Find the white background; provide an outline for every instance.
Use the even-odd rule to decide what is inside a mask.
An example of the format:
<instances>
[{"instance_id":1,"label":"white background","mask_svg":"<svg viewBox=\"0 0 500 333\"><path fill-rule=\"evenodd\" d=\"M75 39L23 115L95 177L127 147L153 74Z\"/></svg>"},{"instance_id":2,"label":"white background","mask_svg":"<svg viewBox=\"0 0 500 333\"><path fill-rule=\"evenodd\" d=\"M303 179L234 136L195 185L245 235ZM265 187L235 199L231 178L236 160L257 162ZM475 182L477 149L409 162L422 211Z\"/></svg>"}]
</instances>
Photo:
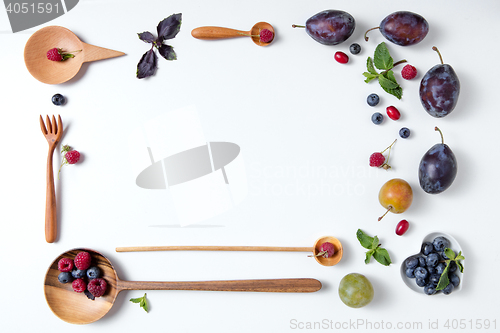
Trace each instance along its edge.
<instances>
[{"instance_id":1,"label":"white background","mask_svg":"<svg viewBox=\"0 0 500 333\"><path fill-rule=\"evenodd\" d=\"M2 115L1 209L0 278L2 327L19 332L103 331L212 332L300 332L289 323L294 319L302 323L326 320L336 322L363 321L391 323L421 322L425 332L429 322L438 320L442 331L445 320L495 320L500 328L499 303L498 207L498 23L499 1L331 1L134 1L88 1L81 1L71 12L47 24L68 27L85 42L125 52L127 56L85 65L74 80L57 86L42 84L30 75L23 62L24 45L31 34L42 26L12 35L5 11L0 10L0 108ZM136 124L187 105L196 105L208 141L231 141L241 146L249 183L249 197L234 209L205 222L206 227L179 228L167 191L147 191L136 186L128 153L127 137ZM52 314L44 299L43 284L46 269L59 254L75 247L89 247L107 255L122 279L160 281L303 277L318 278L324 289L314 294L274 294L172 291L148 291L151 309L148 314L127 299L144 295L142 291L122 291L109 314L95 323L78 327L64 322ZM406 59L420 71L416 80L406 81L395 71L405 93L401 101L383 92L376 82L364 84L362 73L377 44L385 40L378 31L371 31L369 43L363 40L363 33L396 9L421 13L430 23L430 34L417 46L401 47L387 43L394 60ZM412 292L402 281L398 270L405 257L419 251L421 239L434 230L451 233L463 247L466 267L463 289L454 295L429 297ZM45 174L47 144L39 129L38 115L61 114L66 132L62 141L83 153L79 164L65 167L56 185L59 211L60 233L56 244L44 242ZM310 246L322 235L336 236L344 245L344 259L335 267L322 267L304 253L115 253L116 246L149 245L247 245ZM434 119L423 110L417 93L421 77L440 60L431 47L437 45L446 63L452 64L461 81L461 95L456 109L447 118ZM458 176L450 189L439 195L427 195L419 188L417 170L421 156L440 139L433 126L439 126L458 160ZM157 23L172 13L183 13L181 32L171 42L179 59L171 63L161 58L156 76L143 80L135 79L136 64L149 47L136 36L147 29L155 33ZM303 24L311 15L326 9L344 9L356 18L356 30L346 43L327 47L314 41L302 30L290 28L292 24ZM258 47L246 38L221 41L201 41L190 37L191 29L209 24L247 30L257 21L267 21L276 28L276 39L270 47ZM391 214L377 223L384 210L377 201L378 190L385 181L395 177L406 179L414 189L414 204L402 215ZM375 288L375 299L363 309L349 309L339 299L337 289L342 276L352 272L366 274ZM358 227L379 238L390 253L394 264L387 268L375 262L364 265L364 250L354 236ZM397 140L391 155L392 171L369 168L368 155L389 146L404 125L412 130L411 138ZM378 127L370 121L372 112L383 112L388 105L397 106L403 115L397 122L387 119ZM348 53L350 43L359 42L364 50L344 66L332 60L337 49ZM394 235L395 225L403 218L410 222L410 230L402 237ZM51 96L57 92L68 97L67 106L52 106ZM379 92L381 103L373 109L366 104L366 95ZM54 165L62 161L56 153Z\"/></svg>"}]
</instances>

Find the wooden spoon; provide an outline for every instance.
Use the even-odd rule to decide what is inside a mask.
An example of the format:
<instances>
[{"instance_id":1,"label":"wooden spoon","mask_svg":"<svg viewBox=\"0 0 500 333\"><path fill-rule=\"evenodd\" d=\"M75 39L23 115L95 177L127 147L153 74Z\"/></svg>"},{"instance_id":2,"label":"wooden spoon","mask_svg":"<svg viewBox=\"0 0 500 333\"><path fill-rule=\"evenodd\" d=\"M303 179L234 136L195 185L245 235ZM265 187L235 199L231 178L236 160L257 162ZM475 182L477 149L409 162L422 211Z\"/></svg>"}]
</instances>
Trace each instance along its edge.
<instances>
[{"instance_id":1,"label":"wooden spoon","mask_svg":"<svg viewBox=\"0 0 500 333\"><path fill-rule=\"evenodd\" d=\"M240 291L263 292L314 292L320 290L322 286L320 281L309 278L287 279L249 280L178 282L139 282L127 281L119 279L115 270L110 261L103 255L96 251L88 249L73 249L62 254L53 261L46 274L44 286L45 298L52 312L61 319L72 324L86 324L91 323L103 317L111 308L120 292L124 290L193 290L216 291ZM101 269L103 279L107 281L107 289L104 295L92 301L83 294L74 292L70 283L63 284L58 281L58 261L62 258L74 259L79 251L86 251L90 253L92 258L92 265Z\"/></svg>"},{"instance_id":2,"label":"wooden spoon","mask_svg":"<svg viewBox=\"0 0 500 333\"><path fill-rule=\"evenodd\" d=\"M312 252L317 262L325 266L332 266L337 264L341 259L343 255L343 250L342 245L338 239L330 236L320 237L315 243L313 247L281 247L259 246L152 246L120 247L116 247L116 252L130 252L153 251L268 251L291 252ZM333 256L328 258L325 258L321 256L315 256L319 253L321 245L325 242L331 242L334 246L335 252Z\"/></svg>"},{"instance_id":3,"label":"wooden spoon","mask_svg":"<svg viewBox=\"0 0 500 333\"><path fill-rule=\"evenodd\" d=\"M116 51L99 47L82 42L74 33L64 27L56 26L48 26L37 31L28 39L24 51L24 57L26 66L29 72L38 80L44 83L51 84L57 84L65 82L74 77L80 69L83 63L121 56L125 53ZM80 52L76 53L74 58L71 58L64 61L52 61L47 59L47 51L53 48L60 48L67 52L81 50Z\"/></svg>"},{"instance_id":4,"label":"wooden spoon","mask_svg":"<svg viewBox=\"0 0 500 333\"><path fill-rule=\"evenodd\" d=\"M195 38L205 40L211 40L231 38L238 37L251 37L254 43L260 46L266 46L270 44L274 39L269 42L265 43L260 41L260 31L266 29L270 30L275 35L274 29L269 23L263 22L259 22L254 25L250 31L244 31L227 28L211 26L200 27L192 30L191 34Z\"/></svg>"}]
</instances>

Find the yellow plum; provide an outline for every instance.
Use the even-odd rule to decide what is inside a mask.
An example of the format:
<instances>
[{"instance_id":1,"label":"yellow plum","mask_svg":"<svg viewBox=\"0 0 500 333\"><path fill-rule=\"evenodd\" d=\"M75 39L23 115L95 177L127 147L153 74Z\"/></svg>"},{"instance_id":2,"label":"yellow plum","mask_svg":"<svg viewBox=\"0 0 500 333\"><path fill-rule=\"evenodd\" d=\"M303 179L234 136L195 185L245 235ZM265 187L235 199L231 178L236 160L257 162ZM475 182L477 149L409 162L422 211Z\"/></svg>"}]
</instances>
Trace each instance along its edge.
<instances>
[{"instance_id":1,"label":"yellow plum","mask_svg":"<svg viewBox=\"0 0 500 333\"><path fill-rule=\"evenodd\" d=\"M408 209L412 203L413 197L412 189L410 185L403 179L396 178L388 181L382 186L379 192L379 201L382 206L387 209L386 213L377 219L380 221L389 211L393 213L398 214L402 213Z\"/></svg>"}]
</instances>

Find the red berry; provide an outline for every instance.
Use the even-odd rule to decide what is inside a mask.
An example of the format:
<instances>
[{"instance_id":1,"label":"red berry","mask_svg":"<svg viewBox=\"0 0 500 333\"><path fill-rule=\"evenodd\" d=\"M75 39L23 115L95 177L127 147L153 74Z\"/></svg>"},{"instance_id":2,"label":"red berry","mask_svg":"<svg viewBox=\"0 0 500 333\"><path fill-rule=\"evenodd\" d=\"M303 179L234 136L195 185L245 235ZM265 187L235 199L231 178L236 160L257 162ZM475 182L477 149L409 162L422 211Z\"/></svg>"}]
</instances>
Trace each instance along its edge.
<instances>
[{"instance_id":1,"label":"red berry","mask_svg":"<svg viewBox=\"0 0 500 333\"><path fill-rule=\"evenodd\" d=\"M380 167L384 164L385 160L385 158L383 154L379 152L378 152L371 154L369 161L371 167Z\"/></svg>"},{"instance_id":2,"label":"red berry","mask_svg":"<svg viewBox=\"0 0 500 333\"><path fill-rule=\"evenodd\" d=\"M77 254L74 260L74 263L77 269L81 270L85 270L89 268L91 264L91 257L89 253L84 251L82 251Z\"/></svg>"},{"instance_id":3,"label":"red berry","mask_svg":"<svg viewBox=\"0 0 500 333\"><path fill-rule=\"evenodd\" d=\"M337 51L334 56L334 59L338 62L343 64L348 63L349 59L349 57L344 53L340 51Z\"/></svg>"},{"instance_id":4,"label":"red berry","mask_svg":"<svg viewBox=\"0 0 500 333\"><path fill-rule=\"evenodd\" d=\"M386 108L386 111L389 118L393 120L397 120L399 119L401 115L397 108L394 107L394 106L390 106Z\"/></svg>"},{"instance_id":5,"label":"red berry","mask_svg":"<svg viewBox=\"0 0 500 333\"><path fill-rule=\"evenodd\" d=\"M322 256L325 258L327 258L332 257L335 252L334 246L332 243L328 242L325 242L321 244L318 255L316 256Z\"/></svg>"},{"instance_id":6,"label":"red berry","mask_svg":"<svg viewBox=\"0 0 500 333\"><path fill-rule=\"evenodd\" d=\"M259 35L260 37L260 42L267 43L271 42L273 40L274 36L273 32L267 29L262 29L264 30L261 30Z\"/></svg>"},{"instance_id":7,"label":"red berry","mask_svg":"<svg viewBox=\"0 0 500 333\"><path fill-rule=\"evenodd\" d=\"M52 48L54 49L50 49L47 53L47 58L52 61L62 61L63 59L62 54L61 56L60 52L58 48Z\"/></svg>"},{"instance_id":8,"label":"red berry","mask_svg":"<svg viewBox=\"0 0 500 333\"><path fill-rule=\"evenodd\" d=\"M79 152L75 150L71 150L66 153L64 157L65 157L69 165L70 164L74 164L78 162L80 158L80 154Z\"/></svg>"},{"instance_id":9,"label":"red berry","mask_svg":"<svg viewBox=\"0 0 500 333\"><path fill-rule=\"evenodd\" d=\"M409 226L409 222L406 220L401 220L397 225L395 230L396 234L400 236L402 235L408 230Z\"/></svg>"},{"instance_id":10,"label":"red berry","mask_svg":"<svg viewBox=\"0 0 500 333\"><path fill-rule=\"evenodd\" d=\"M84 292L87 288L87 286L83 279L79 278L77 279L75 279L72 283L72 287L74 291L80 293Z\"/></svg>"},{"instance_id":11,"label":"red berry","mask_svg":"<svg viewBox=\"0 0 500 333\"><path fill-rule=\"evenodd\" d=\"M63 258L59 260L58 265L58 270L61 272L71 272L73 268L74 265L72 260L68 258Z\"/></svg>"},{"instance_id":12,"label":"red berry","mask_svg":"<svg viewBox=\"0 0 500 333\"><path fill-rule=\"evenodd\" d=\"M417 71L415 67L411 65L407 64L409 65L404 66L401 72L402 77L407 80L410 80L416 77L417 73Z\"/></svg>"},{"instance_id":13,"label":"red berry","mask_svg":"<svg viewBox=\"0 0 500 333\"><path fill-rule=\"evenodd\" d=\"M104 295L105 292L107 287L107 284L105 280L101 278L95 278L97 279L92 279L88 284L87 288L90 293L95 297L99 297L103 295Z\"/></svg>"}]
</instances>

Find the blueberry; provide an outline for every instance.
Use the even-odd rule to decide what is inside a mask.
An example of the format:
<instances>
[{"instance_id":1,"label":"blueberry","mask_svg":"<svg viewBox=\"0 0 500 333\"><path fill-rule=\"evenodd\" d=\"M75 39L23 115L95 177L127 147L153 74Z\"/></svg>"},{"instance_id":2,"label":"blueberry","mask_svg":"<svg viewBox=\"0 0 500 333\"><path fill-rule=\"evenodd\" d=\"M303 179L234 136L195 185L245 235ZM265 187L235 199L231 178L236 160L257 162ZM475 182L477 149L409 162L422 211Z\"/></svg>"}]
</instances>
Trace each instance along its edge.
<instances>
[{"instance_id":1,"label":"blueberry","mask_svg":"<svg viewBox=\"0 0 500 333\"><path fill-rule=\"evenodd\" d=\"M436 293L436 290L434 285L430 284L429 284L424 287L424 293L427 295L432 295Z\"/></svg>"},{"instance_id":2,"label":"blueberry","mask_svg":"<svg viewBox=\"0 0 500 333\"><path fill-rule=\"evenodd\" d=\"M415 278L414 272L415 270L415 268L407 268L405 272L406 276L409 278Z\"/></svg>"},{"instance_id":3,"label":"blueberry","mask_svg":"<svg viewBox=\"0 0 500 333\"><path fill-rule=\"evenodd\" d=\"M438 264L441 258L440 258L439 254L435 253L432 253L428 255L426 259L426 263L428 267L436 267Z\"/></svg>"},{"instance_id":4,"label":"blueberry","mask_svg":"<svg viewBox=\"0 0 500 333\"><path fill-rule=\"evenodd\" d=\"M438 283L440 279L441 275L437 274L431 274L429 278L429 284L431 284L435 286L437 286Z\"/></svg>"},{"instance_id":5,"label":"blueberry","mask_svg":"<svg viewBox=\"0 0 500 333\"><path fill-rule=\"evenodd\" d=\"M408 268L414 268L418 266L419 262L418 258L416 257L410 257L406 259L405 263L405 267Z\"/></svg>"},{"instance_id":6,"label":"blueberry","mask_svg":"<svg viewBox=\"0 0 500 333\"><path fill-rule=\"evenodd\" d=\"M92 267L90 267L87 271L87 276L89 279L93 279L98 278L101 276L101 272L99 268L94 266Z\"/></svg>"},{"instance_id":7,"label":"blueberry","mask_svg":"<svg viewBox=\"0 0 500 333\"><path fill-rule=\"evenodd\" d=\"M357 43L352 43L354 44L351 44L349 49L352 54L359 54L361 50L361 46Z\"/></svg>"},{"instance_id":8,"label":"blueberry","mask_svg":"<svg viewBox=\"0 0 500 333\"><path fill-rule=\"evenodd\" d=\"M63 95L59 94L54 94L52 98L52 103L57 106L65 105L66 99Z\"/></svg>"},{"instance_id":9,"label":"blueberry","mask_svg":"<svg viewBox=\"0 0 500 333\"><path fill-rule=\"evenodd\" d=\"M64 283L64 284L68 283L72 281L72 276L70 272L62 272L58 275L58 279L60 283Z\"/></svg>"},{"instance_id":10,"label":"blueberry","mask_svg":"<svg viewBox=\"0 0 500 333\"><path fill-rule=\"evenodd\" d=\"M381 124L384 118L384 117L381 113L377 112L373 114L371 118L373 123L377 125Z\"/></svg>"},{"instance_id":11,"label":"blueberry","mask_svg":"<svg viewBox=\"0 0 500 333\"><path fill-rule=\"evenodd\" d=\"M441 257L446 260L451 259L449 258L448 257L445 252L446 251L441 251L443 252L440 252Z\"/></svg>"},{"instance_id":12,"label":"blueberry","mask_svg":"<svg viewBox=\"0 0 500 333\"><path fill-rule=\"evenodd\" d=\"M416 278L416 282L417 286L421 287L425 287L428 283L426 279Z\"/></svg>"},{"instance_id":13,"label":"blueberry","mask_svg":"<svg viewBox=\"0 0 500 333\"><path fill-rule=\"evenodd\" d=\"M441 275L446 267L447 266L443 263L439 263L436 267L436 273L440 275Z\"/></svg>"},{"instance_id":14,"label":"blueberry","mask_svg":"<svg viewBox=\"0 0 500 333\"><path fill-rule=\"evenodd\" d=\"M428 274L428 272L425 268L421 267L417 267L416 269L415 267L414 274L416 278L424 279L427 278Z\"/></svg>"},{"instance_id":15,"label":"blueberry","mask_svg":"<svg viewBox=\"0 0 500 333\"><path fill-rule=\"evenodd\" d=\"M71 273L72 277L76 279L80 278L84 278L86 275L86 270L84 270L74 269Z\"/></svg>"},{"instance_id":16,"label":"blueberry","mask_svg":"<svg viewBox=\"0 0 500 333\"><path fill-rule=\"evenodd\" d=\"M454 287L458 287L458 286L460 283L460 279L457 274L451 273L453 274L449 274L449 279L451 283Z\"/></svg>"},{"instance_id":17,"label":"blueberry","mask_svg":"<svg viewBox=\"0 0 500 333\"><path fill-rule=\"evenodd\" d=\"M426 258L422 256L418 256L419 264L420 267L424 267L428 266L426 264Z\"/></svg>"},{"instance_id":18,"label":"blueberry","mask_svg":"<svg viewBox=\"0 0 500 333\"><path fill-rule=\"evenodd\" d=\"M450 264L449 271L450 273L454 273L457 269L457 265L455 261L451 261Z\"/></svg>"},{"instance_id":19,"label":"blueberry","mask_svg":"<svg viewBox=\"0 0 500 333\"><path fill-rule=\"evenodd\" d=\"M378 95L374 93L372 93L367 97L367 101L368 105L372 106L376 106L379 102L380 100Z\"/></svg>"},{"instance_id":20,"label":"blueberry","mask_svg":"<svg viewBox=\"0 0 500 333\"><path fill-rule=\"evenodd\" d=\"M400 137L405 139L409 137L410 135L410 130L408 128L404 127L400 129L399 133Z\"/></svg>"},{"instance_id":21,"label":"blueberry","mask_svg":"<svg viewBox=\"0 0 500 333\"><path fill-rule=\"evenodd\" d=\"M449 248L450 247L450 243L448 239L444 237L440 236L438 237L436 237L433 241L433 245L434 247L437 252L441 252L444 251L445 248Z\"/></svg>"},{"instance_id":22,"label":"blueberry","mask_svg":"<svg viewBox=\"0 0 500 333\"><path fill-rule=\"evenodd\" d=\"M434 252L434 248L431 242L424 242L422 245L421 250L422 254L426 256L433 252Z\"/></svg>"},{"instance_id":23,"label":"blueberry","mask_svg":"<svg viewBox=\"0 0 500 333\"><path fill-rule=\"evenodd\" d=\"M429 275L436 274L436 268L434 267L428 267L430 266L426 267L427 271L428 271Z\"/></svg>"},{"instance_id":24,"label":"blueberry","mask_svg":"<svg viewBox=\"0 0 500 333\"><path fill-rule=\"evenodd\" d=\"M451 283L449 283L443 290L442 288L443 294L447 295L451 294L454 289L454 285Z\"/></svg>"}]
</instances>

